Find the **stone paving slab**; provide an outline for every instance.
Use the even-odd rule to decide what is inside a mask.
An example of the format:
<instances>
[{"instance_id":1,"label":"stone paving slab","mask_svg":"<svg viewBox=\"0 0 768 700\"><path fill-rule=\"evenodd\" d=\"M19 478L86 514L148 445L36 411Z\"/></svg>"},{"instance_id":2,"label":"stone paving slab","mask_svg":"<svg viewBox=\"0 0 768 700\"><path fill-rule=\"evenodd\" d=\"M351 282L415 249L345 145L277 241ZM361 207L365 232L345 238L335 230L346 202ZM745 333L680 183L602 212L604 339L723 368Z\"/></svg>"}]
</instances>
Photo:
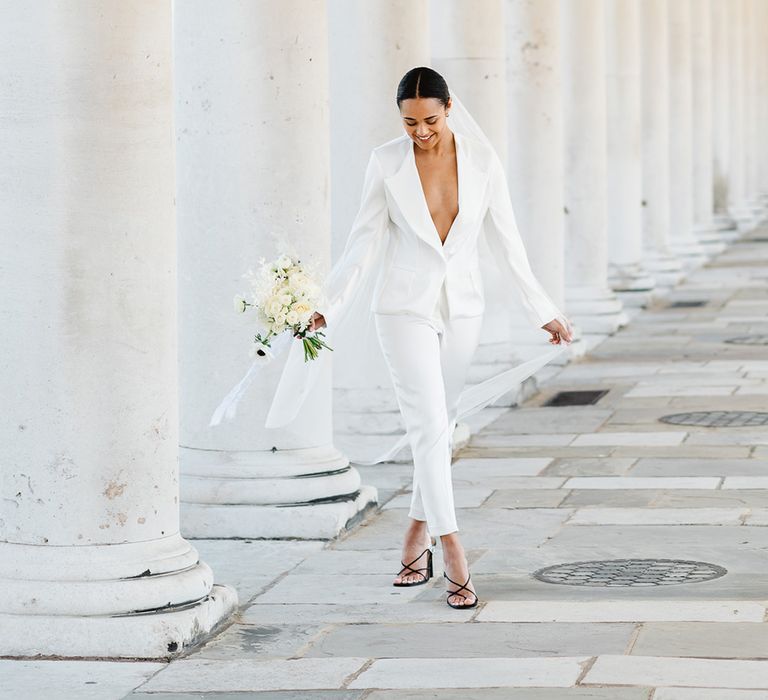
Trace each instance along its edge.
<instances>
[{"instance_id":1,"label":"stone paving slab","mask_svg":"<svg viewBox=\"0 0 768 700\"><path fill-rule=\"evenodd\" d=\"M216 660L200 658L188 658L176 660L139 688L142 693L171 692L203 693L222 692L241 692L259 690L306 689L339 689L348 678L363 667L367 660L359 657L341 658L313 658L261 660L252 658L241 660Z\"/></svg>"},{"instance_id":2,"label":"stone paving slab","mask_svg":"<svg viewBox=\"0 0 768 700\"><path fill-rule=\"evenodd\" d=\"M715 489L719 487L722 480L718 477L638 477L628 476L626 477L572 477L563 484L563 488L572 489L653 489L657 490L666 489Z\"/></svg>"},{"instance_id":3,"label":"stone paving slab","mask_svg":"<svg viewBox=\"0 0 768 700\"><path fill-rule=\"evenodd\" d=\"M478 700L539 700L649 700L651 690L644 688L588 688L582 687L560 688L507 688L483 688ZM375 690L365 696L365 700L474 700L466 689L454 689L442 688L438 690ZM751 697L743 700L753 700ZM723 697L716 700L725 700Z\"/></svg>"},{"instance_id":4,"label":"stone paving slab","mask_svg":"<svg viewBox=\"0 0 768 700\"><path fill-rule=\"evenodd\" d=\"M747 623L762 623L766 614L766 606L760 603L735 600L729 601L686 601L610 600L613 591L609 589L599 601L541 601L536 599L517 601L489 601L477 616L477 621L544 623L550 622L599 623L674 621L673 626L679 626L680 621L746 623L738 628L750 634L768 634L768 627L758 624L750 628Z\"/></svg>"},{"instance_id":5,"label":"stone paving slab","mask_svg":"<svg viewBox=\"0 0 768 700\"><path fill-rule=\"evenodd\" d=\"M602 508L598 507L581 510L574 514L568 521L568 525L623 525L741 525L750 512L747 508L724 509L710 508L682 508L678 509L670 508Z\"/></svg>"},{"instance_id":6,"label":"stone paving slab","mask_svg":"<svg viewBox=\"0 0 768 700\"><path fill-rule=\"evenodd\" d=\"M746 659L768 659L768 625L743 622L679 622L659 621L642 625L631 651L632 655L651 656L696 657Z\"/></svg>"},{"instance_id":7,"label":"stone paving slab","mask_svg":"<svg viewBox=\"0 0 768 700\"><path fill-rule=\"evenodd\" d=\"M330 630L312 645L305 656L350 656L361 649L374 658L512 658L566 656L592 656L600 654L623 654L629 647L635 631L633 623L587 624L560 622L537 624L506 622L490 625L483 625L462 623L341 625Z\"/></svg>"},{"instance_id":8,"label":"stone paving slab","mask_svg":"<svg viewBox=\"0 0 768 700\"><path fill-rule=\"evenodd\" d=\"M45 698L60 700L109 700L123 697L156 673L166 668L167 664L162 662L114 662L98 660L62 660L0 659L0 700L15 700Z\"/></svg>"},{"instance_id":9,"label":"stone paving slab","mask_svg":"<svg viewBox=\"0 0 768 700\"><path fill-rule=\"evenodd\" d=\"M758 476L765 475L768 470L768 466L757 459L719 459L641 458L629 469L629 474L634 477L683 476Z\"/></svg>"},{"instance_id":10,"label":"stone paving slab","mask_svg":"<svg viewBox=\"0 0 768 700\"><path fill-rule=\"evenodd\" d=\"M653 696L653 700L766 700L768 697L768 692L757 690L738 690L717 688L715 689L693 688L657 688Z\"/></svg>"},{"instance_id":11,"label":"stone paving slab","mask_svg":"<svg viewBox=\"0 0 768 700\"><path fill-rule=\"evenodd\" d=\"M548 476L621 476L626 475L638 460L633 458L621 458L589 459L568 458L555 460L543 470L543 475Z\"/></svg>"},{"instance_id":12,"label":"stone paving slab","mask_svg":"<svg viewBox=\"0 0 768 700\"><path fill-rule=\"evenodd\" d=\"M760 661L657 657L649 656L599 656L581 682L585 684L659 686L679 686L709 688L761 689L768 690L768 664Z\"/></svg>"},{"instance_id":13,"label":"stone paving slab","mask_svg":"<svg viewBox=\"0 0 768 700\"><path fill-rule=\"evenodd\" d=\"M532 686L537 687L568 687L574 685L590 657L542 657L508 659L498 658L479 659L475 658L453 659L383 659L377 660L349 684L350 688L463 688L512 687Z\"/></svg>"}]
</instances>

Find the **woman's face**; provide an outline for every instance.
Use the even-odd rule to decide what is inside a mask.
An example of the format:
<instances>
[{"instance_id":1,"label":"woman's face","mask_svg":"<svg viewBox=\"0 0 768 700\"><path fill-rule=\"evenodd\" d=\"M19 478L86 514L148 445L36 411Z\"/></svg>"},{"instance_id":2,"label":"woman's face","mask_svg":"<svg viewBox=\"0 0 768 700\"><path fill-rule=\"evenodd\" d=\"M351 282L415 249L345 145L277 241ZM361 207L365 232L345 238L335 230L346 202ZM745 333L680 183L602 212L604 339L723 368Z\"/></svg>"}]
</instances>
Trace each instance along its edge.
<instances>
[{"instance_id":1,"label":"woman's face","mask_svg":"<svg viewBox=\"0 0 768 700\"><path fill-rule=\"evenodd\" d=\"M435 147L442 137L449 132L446 123L446 116L451 104L450 99L447 108L436 98L419 98L404 99L400 106L400 111L404 128L406 132L415 143L423 150L429 150Z\"/></svg>"}]
</instances>

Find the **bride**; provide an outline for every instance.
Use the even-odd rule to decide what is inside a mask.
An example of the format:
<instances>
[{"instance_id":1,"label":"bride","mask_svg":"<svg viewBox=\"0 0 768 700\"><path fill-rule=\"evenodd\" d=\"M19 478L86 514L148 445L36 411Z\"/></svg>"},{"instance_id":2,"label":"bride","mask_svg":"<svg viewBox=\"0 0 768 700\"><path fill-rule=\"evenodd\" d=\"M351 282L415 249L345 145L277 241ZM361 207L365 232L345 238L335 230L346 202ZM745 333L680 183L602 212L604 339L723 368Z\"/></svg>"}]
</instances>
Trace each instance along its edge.
<instances>
[{"instance_id":1,"label":"bride","mask_svg":"<svg viewBox=\"0 0 768 700\"><path fill-rule=\"evenodd\" d=\"M425 584L433 574L432 561L437 536L440 540L447 583L447 604L455 608L472 608L478 601L458 532L451 477L452 436L470 362L478 343L484 308L484 297L479 265L478 238L482 230L494 257L532 323L550 333L549 343L560 345L572 342L572 327L534 277L515 223L502 164L491 144L437 71L421 66L406 72L398 86L396 99L405 134L373 149L367 168L361 204L342 255L327 278L328 304L313 313L311 330L340 325L369 280L378 278L370 309L412 451L414 469L408 528L403 542L401 567L392 584L398 587Z\"/></svg>"}]
</instances>

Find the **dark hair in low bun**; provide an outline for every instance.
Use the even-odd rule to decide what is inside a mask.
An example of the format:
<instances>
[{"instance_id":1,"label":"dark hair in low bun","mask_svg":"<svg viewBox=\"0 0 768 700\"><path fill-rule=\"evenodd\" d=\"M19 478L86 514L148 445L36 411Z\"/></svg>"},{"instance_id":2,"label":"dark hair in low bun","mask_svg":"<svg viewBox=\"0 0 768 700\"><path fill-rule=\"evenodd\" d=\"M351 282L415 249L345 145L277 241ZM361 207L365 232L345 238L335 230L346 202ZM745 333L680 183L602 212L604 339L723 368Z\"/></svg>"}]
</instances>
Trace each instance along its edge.
<instances>
[{"instance_id":1,"label":"dark hair in low bun","mask_svg":"<svg viewBox=\"0 0 768 700\"><path fill-rule=\"evenodd\" d=\"M437 98L446 108L450 97L449 88L444 78L436 71L428 67L421 66L409 70L403 77L398 85L396 101L399 109L403 100L417 98Z\"/></svg>"}]
</instances>

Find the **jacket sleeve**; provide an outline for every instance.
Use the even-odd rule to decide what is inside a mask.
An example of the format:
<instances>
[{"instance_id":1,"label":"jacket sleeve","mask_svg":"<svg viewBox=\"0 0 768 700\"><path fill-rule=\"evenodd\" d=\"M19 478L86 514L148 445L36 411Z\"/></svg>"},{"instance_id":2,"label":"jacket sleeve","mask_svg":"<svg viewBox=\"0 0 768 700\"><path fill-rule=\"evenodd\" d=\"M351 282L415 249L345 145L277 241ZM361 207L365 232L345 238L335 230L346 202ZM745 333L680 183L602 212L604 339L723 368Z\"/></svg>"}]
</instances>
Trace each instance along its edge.
<instances>
[{"instance_id":1,"label":"jacket sleeve","mask_svg":"<svg viewBox=\"0 0 768 700\"><path fill-rule=\"evenodd\" d=\"M342 254L332 268L324 285L326 301L317 311L323 315L329 329L335 327L340 315L349 302L353 300L363 281L373 272L372 268L377 256L379 246L388 229L389 214L385 192L383 172L375 151L372 151L366 169L360 205L354 220Z\"/></svg>"},{"instance_id":2,"label":"jacket sleeve","mask_svg":"<svg viewBox=\"0 0 768 700\"><path fill-rule=\"evenodd\" d=\"M506 176L498 155L493 152L489 181L491 192L488 209L484 221L484 227L487 243L503 273L508 275L518 294L527 317L539 328L556 318L564 318L562 313L533 274L517 225L509 193Z\"/></svg>"}]
</instances>

